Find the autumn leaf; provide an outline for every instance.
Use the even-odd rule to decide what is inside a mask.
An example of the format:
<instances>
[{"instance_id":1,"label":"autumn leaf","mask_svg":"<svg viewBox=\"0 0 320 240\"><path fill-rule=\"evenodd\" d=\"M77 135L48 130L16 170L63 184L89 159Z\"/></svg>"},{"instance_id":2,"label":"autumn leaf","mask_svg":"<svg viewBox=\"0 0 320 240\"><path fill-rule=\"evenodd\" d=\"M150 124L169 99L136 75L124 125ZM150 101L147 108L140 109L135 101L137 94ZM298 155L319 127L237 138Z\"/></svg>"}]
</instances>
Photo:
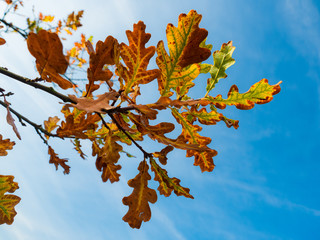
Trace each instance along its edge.
<instances>
[{"instance_id":1,"label":"autumn leaf","mask_svg":"<svg viewBox=\"0 0 320 240\"><path fill-rule=\"evenodd\" d=\"M49 163L54 164L56 168L57 171L58 169L59 164L64 170L63 174L69 174L70 172L70 166L69 166L65 163L69 161L65 159L60 159L58 156L50 146L48 146L48 153L50 156L50 158Z\"/></svg>"},{"instance_id":2,"label":"autumn leaf","mask_svg":"<svg viewBox=\"0 0 320 240\"><path fill-rule=\"evenodd\" d=\"M258 104L264 104L269 102L273 99L273 95L275 95L281 91L280 85L281 81L274 85L269 85L268 81L267 79L263 79L253 85L246 93L239 93L238 88L235 84L230 88L227 99L223 99L221 95L214 97L207 97L206 99L210 101L214 105L218 108L223 109L228 105L232 105L236 106L236 108L244 110L248 110L253 108L255 103Z\"/></svg>"},{"instance_id":3,"label":"autumn leaf","mask_svg":"<svg viewBox=\"0 0 320 240\"><path fill-rule=\"evenodd\" d=\"M49 82L53 82L57 84L64 89L72 88L73 84L67 80L60 76L60 74L64 74L68 67L68 62L63 54L63 47L61 42L57 34L49 32L44 30L40 30L37 34L31 32L28 37L27 42L28 48L30 52L36 59L36 66L41 78Z\"/></svg>"},{"instance_id":4,"label":"autumn leaf","mask_svg":"<svg viewBox=\"0 0 320 240\"><path fill-rule=\"evenodd\" d=\"M153 46L145 48L145 44L150 40L151 34L145 33L146 25L141 21L137 22L139 23L133 25L133 31L127 30L126 34L129 41L129 46L124 43L120 43L120 55L127 67L127 68L118 69L118 71L121 75L121 76L125 81L124 91L124 95L128 95L128 93L132 91L135 86L139 84L146 84L150 82L159 76L159 69L146 70L150 60L153 56L155 52L155 47ZM119 64L118 68L121 68Z\"/></svg>"},{"instance_id":5,"label":"autumn leaf","mask_svg":"<svg viewBox=\"0 0 320 240\"><path fill-rule=\"evenodd\" d=\"M82 159L85 159L86 155L86 153L85 155L81 148L80 140L76 138L73 142L71 139L72 144L75 146L74 148L79 154Z\"/></svg>"},{"instance_id":6,"label":"autumn leaf","mask_svg":"<svg viewBox=\"0 0 320 240\"><path fill-rule=\"evenodd\" d=\"M234 53L235 48L232 44L232 40L227 43L222 44L221 49L214 52L213 55L214 63L211 67L209 71L212 77L208 79L206 88L207 92L206 95L214 88L216 83L222 78L226 78L227 74L225 73L226 69L233 65L235 61L232 57L233 51Z\"/></svg>"},{"instance_id":7,"label":"autumn leaf","mask_svg":"<svg viewBox=\"0 0 320 240\"><path fill-rule=\"evenodd\" d=\"M171 146L167 146L159 152L154 152L153 155L154 157L158 158L161 164L166 165L167 161L167 154L173 150L174 148Z\"/></svg>"},{"instance_id":8,"label":"autumn leaf","mask_svg":"<svg viewBox=\"0 0 320 240\"><path fill-rule=\"evenodd\" d=\"M15 144L15 142L10 142L10 139L2 139L3 137L0 133L0 156L6 156L8 154L7 151L7 150L11 150Z\"/></svg>"},{"instance_id":9,"label":"autumn leaf","mask_svg":"<svg viewBox=\"0 0 320 240\"><path fill-rule=\"evenodd\" d=\"M6 43L5 39L4 39L0 37L0 45L4 45Z\"/></svg>"},{"instance_id":10,"label":"autumn leaf","mask_svg":"<svg viewBox=\"0 0 320 240\"><path fill-rule=\"evenodd\" d=\"M44 125L46 130L50 133L56 128L58 127L57 123L61 120L56 116L54 117L49 117L47 121L44 121ZM46 135L46 138L49 139L49 137L50 136Z\"/></svg>"},{"instance_id":11,"label":"autumn leaf","mask_svg":"<svg viewBox=\"0 0 320 240\"><path fill-rule=\"evenodd\" d=\"M96 96L99 98L95 99L96 100L84 97L78 98L74 95L68 95L71 100L77 103L75 104L66 104L66 106L70 106L78 108L80 110L85 111L88 113L98 112L99 113L105 113L105 110L108 110L114 108L113 106L109 105L109 101L112 100L117 100L117 99L119 95L117 92L113 91L114 92L109 92L99 95Z\"/></svg>"},{"instance_id":12,"label":"autumn leaf","mask_svg":"<svg viewBox=\"0 0 320 240\"><path fill-rule=\"evenodd\" d=\"M110 180L111 183L118 181L119 181L120 174L116 172L121 169L121 166L116 164L120 158L120 154L118 153L122 151L122 146L120 145L116 142L117 138L117 137L112 136L110 132L109 133L105 138L104 141L104 146L100 149L97 145L92 147L93 149L93 153L98 156L97 157L96 162L96 166L99 171L102 171L102 175L101 175L103 182Z\"/></svg>"},{"instance_id":13,"label":"autumn leaf","mask_svg":"<svg viewBox=\"0 0 320 240\"><path fill-rule=\"evenodd\" d=\"M86 86L86 96L91 96L93 91L97 90L99 87L99 85L94 83L97 81L103 81L111 85L110 79L114 75L109 69L105 68L105 65L114 65L118 61L119 55L119 45L117 40L111 36L108 36L104 42L98 41L96 45L96 49L95 52L92 45L88 40L86 45L90 55L90 59L89 60L90 66L87 71L88 81L90 82Z\"/></svg>"},{"instance_id":14,"label":"autumn leaf","mask_svg":"<svg viewBox=\"0 0 320 240\"><path fill-rule=\"evenodd\" d=\"M166 31L169 50L170 55L166 52L163 41L160 41L157 46L157 52L158 56L156 60L158 66L161 71L161 74L158 79L159 90L162 96L169 97L173 94L169 89L173 89L180 97L186 94L190 88L194 86L193 80L201 73L201 66L197 64L205 60L210 56L211 52L208 48L198 46L206 39L208 32L204 29L198 27L201 20L202 16L192 9L188 14L182 14L179 16L178 27L174 27L172 24L168 24Z\"/></svg>"},{"instance_id":15,"label":"autumn leaf","mask_svg":"<svg viewBox=\"0 0 320 240\"><path fill-rule=\"evenodd\" d=\"M194 198L193 196L189 194L190 189L188 188L182 187L180 184L180 180L176 178L170 178L167 173L167 171L159 166L154 159L150 159L151 166L151 170L155 173L155 177L154 180L159 182L159 185L158 190L160 194L166 196L164 197L168 197L170 196L172 191L178 196L182 195L188 198Z\"/></svg>"},{"instance_id":16,"label":"autumn leaf","mask_svg":"<svg viewBox=\"0 0 320 240\"><path fill-rule=\"evenodd\" d=\"M181 136L183 136L186 141L192 144L197 144L201 147L206 148L203 150L191 149L187 150L186 157L190 157L194 156L195 159L194 164L196 166L200 166L202 172L206 171L211 172L214 168L213 157L217 155L217 151L216 151L206 146L211 142L211 138L201 136L198 132L202 130L201 126L194 125L187 119L175 108L171 108L172 114L178 122L182 127L182 131Z\"/></svg>"},{"instance_id":17,"label":"autumn leaf","mask_svg":"<svg viewBox=\"0 0 320 240\"><path fill-rule=\"evenodd\" d=\"M10 104L4 97L4 101L7 106L6 109L7 107L7 114L6 119L8 124L12 126L13 130L18 138L21 140L21 137L16 126L14 122L15 121L11 114L9 107Z\"/></svg>"},{"instance_id":18,"label":"autumn leaf","mask_svg":"<svg viewBox=\"0 0 320 240\"><path fill-rule=\"evenodd\" d=\"M148 182L151 178L148 172L149 167L146 161L142 161L139 165L138 169L139 173L135 178L128 181L128 185L133 188L133 192L127 197L123 197L123 204L129 206L129 210L123 218L123 220L129 224L133 228L140 228L142 221L146 222L150 220L151 216L151 212L149 202L154 204L157 200L157 196L156 191L148 187Z\"/></svg>"},{"instance_id":19,"label":"autumn leaf","mask_svg":"<svg viewBox=\"0 0 320 240\"><path fill-rule=\"evenodd\" d=\"M0 175L0 225L5 223L10 225L12 224L17 213L16 212L14 208L19 202L20 202L21 198L15 195L11 194L6 194L7 192L12 193L17 189L19 188L18 183L14 182L13 181L14 177L12 176L8 176Z\"/></svg>"},{"instance_id":20,"label":"autumn leaf","mask_svg":"<svg viewBox=\"0 0 320 240\"><path fill-rule=\"evenodd\" d=\"M189 111L185 112L182 113L182 117L183 116L191 123L192 123L196 120L197 120L202 124L209 125L213 125L217 122L223 119L225 117L220 113L219 113L214 110L210 111L212 112L207 112L206 108L203 108L199 110L195 107L192 107Z\"/></svg>"}]
</instances>

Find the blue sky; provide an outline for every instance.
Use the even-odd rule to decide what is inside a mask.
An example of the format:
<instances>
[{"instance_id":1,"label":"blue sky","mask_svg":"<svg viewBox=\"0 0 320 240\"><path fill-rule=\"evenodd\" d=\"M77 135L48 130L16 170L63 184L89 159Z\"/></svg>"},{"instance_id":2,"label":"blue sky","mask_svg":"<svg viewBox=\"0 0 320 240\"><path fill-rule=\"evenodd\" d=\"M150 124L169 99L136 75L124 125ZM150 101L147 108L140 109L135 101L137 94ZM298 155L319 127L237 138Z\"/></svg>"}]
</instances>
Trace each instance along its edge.
<instances>
[{"instance_id":1,"label":"blue sky","mask_svg":"<svg viewBox=\"0 0 320 240\"><path fill-rule=\"evenodd\" d=\"M251 85L263 78L267 78L272 85L282 80L282 90L271 103L260 105L249 111L241 111L231 107L223 111L229 118L241 120L239 130L227 129L223 123L204 128L203 132L213 140L210 146L218 151L218 156L214 157L216 167L212 173L202 173L198 167L193 166L193 159L186 158L184 150L170 153L167 167L170 175L180 178L183 185L191 189L194 200L173 196L166 198L159 195L157 203L151 206L152 220L143 224L140 230L132 230L122 219L128 208L122 205L122 198L133 191L125 183L136 175L141 154L132 147L131 151L139 158L122 158L121 183L102 183L99 172L95 168L94 159L81 160L72 149L71 145L56 140L50 141L61 157L69 158L71 169L70 175L64 175L48 163L47 149L31 127L23 128L18 125L22 138L21 143L14 135L5 121L5 109L0 109L0 130L2 135L15 141L16 147L0 160L1 174L14 175L21 186L16 193L23 199L16 208L18 213L12 226L0 226L0 239L13 240L57 239L61 240L112 239L203 239L228 240L255 239L259 240L300 239L320 239L320 162L319 158L320 86L319 70L320 58L320 2L308 0L248 1L230 0L141 1L135 0L99 1L69 0L43 1L37 0L24 3L30 6L34 3L37 11L62 17L74 10L85 9L82 32L94 36L94 41L104 40L107 35L111 35L126 43L125 30L132 29L133 23L143 20L152 36L149 44L156 45L158 41L165 38L165 29L168 22L177 25L179 13L186 13L193 9L204 16L200 25L210 31L207 42L213 44L215 50L220 48L221 44L232 40L236 48L234 55L236 64L227 70L228 78L220 81L212 96L221 93L225 96L231 85L237 84L241 93L247 91ZM41 123L50 116L58 115L61 107L58 100L0 75L0 87L16 93L9 99L13 107L34 121ZM28 53L25 42L18 36L4 36L8 43L0 48L0 66L8 67L11 71L32 78L36 76L33 57ZM145 101L152 99L157 88L156 84L145 90ZM194 81L204 87L206 76ZM85 145L85 150L90 157L90 147ZM144 147L151 150L153 145L149 143ZM150 183L156 189L156 183ZM0 11L4 8L1 2Z\"/></svg>"}]
</instances>

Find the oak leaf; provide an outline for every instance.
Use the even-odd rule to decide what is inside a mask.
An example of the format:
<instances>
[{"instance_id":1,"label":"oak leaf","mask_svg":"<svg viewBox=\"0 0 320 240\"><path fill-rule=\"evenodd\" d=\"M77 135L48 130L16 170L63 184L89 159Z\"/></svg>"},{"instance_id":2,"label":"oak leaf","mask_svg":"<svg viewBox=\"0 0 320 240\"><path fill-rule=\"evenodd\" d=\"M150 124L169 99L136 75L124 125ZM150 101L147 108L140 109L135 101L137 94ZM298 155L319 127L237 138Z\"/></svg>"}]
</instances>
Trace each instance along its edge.
<instances>
[{"instance_id":1,"label":"oak leaf","mask_svg":"<svg viewBox=\"0 0 320 240\"><path fill-rule=\"evenodd\" d=\"M129 206L129 210L123 218L123 220L129 224L133 228L140 228L142 221L146 222L150 220L151 216L151 212L149 202L154 204L157 200L157 196L156 191L148 187L148 182L151 178L148 172L149 167L146 161L142 161L139 165L138 169L139 173L135 178L128 181L128 185L133 188L133 192L127 197L123 197L123 204Z\"/></svg>"},{"instance_id":2,"label":"oak leaf","mask_svg":"<svg viewBox=\"0 0 320 240\"><path fill-rule=\"evenodd\" d=\"M21 198L15 195L11 194L6 194L7 192L12 193L17 189L19 188L18 183L14 182L13 181L14 177L12 176L8 176L0 175L0 224L4 224L4 223L8 224L12 224L17 213L14 208L19 202L20 202Z\"/></svg>"},{"instance_id":3,"label":"oak leaf","mask_svg":"<svg viewBox=\"0 0 320 240\"><path fill-rule=\"evenodd\" d=\"M201 20L202 16L192 9L188 14L182 14L179 16L178 27L174 27L172 24L168 24L166 31L169 50L170 55L166 52L163 41L160 41L157 46L157 52L158 56L156 60L158 66L161 71L161 75L158 78L159 90L162 96L170 97L173 93L169 90L173 88L180 97L186 94L190 88L194 86L193 80L201 73L201 66L197 64L207 59L211 53L210 49L198 46L206 39L208 32L204 29L198 27Z\"/></svg>"},{"instance_id":4,"label":"oak leaf","mask_svg":"<svg viewBox=\"0 0 320 240\"><path fill-rule=\"evenodd\" d=\"M50 156L49 163L54 164L56 168L57 171L58 169L59 164L64 170L63 174L69 174L70 172L70 166L69 166L65 163L69 161L66 159L60 159L58 156L50 146L48 146L48 153Z\"/></svg>"},{"instance_id":5,"label":"oak leaf","mask_svg":"<svg viewBox=\"0 0 320 240\"><path fill-rule=\"evenodd\" d=\"M99 95L97 95L98 99L92 99L84 97L78 98L74 95L68 95L71 100L77 103L75 104L67 104L65 105L75 107L80 110L85 111L88 113L98 112L99 113L105 113L105 110L108 110L114 108L113 106L109 105L109 101L112 100L117 100L117 99L119 95L117 92L113 91L114 92L109 92Z\"/></svg>"},{"instance_id":6,"label":"oak leaf","mask_svg":"<svg viewBox=\"0 0 320 240\"><path fill-rule=\"evenodd\" d=\"M224 109L228 105L232 105L236 106L236 108L244 110L248 110L253 108L255 104L264 104L269 102L273 99L273 95L275 95L281 91L280 85L281 81L274 85L270 85L267 79L263 79L251 86L251 88L245 93L239 93L238 87L234 84L229 90L227 99L223 99L221 95L214 97L207 97L206 99L210 101L212 104L221 109Z\"/></svg>"},{"instance_id":7,"label":"oak leaf","mask_svg":"<svg viewBox=\"0 0 320 240\"><path fill-rule=\"evenodd\" d=\"M11 150L15 144L15 142L11 142L10 139L3 139L3 137L0 133L0 156L6 156L8 154L7 151L7 150Z\"/></svg>"},{"instance_id":8,"label":"oak leaf","mask_svg":"<svg viewBox=\"0 0 320 240\"><path fill-rule=\"evenodd\" d=\"M63 47L61 42L57 34L49 32L44 30L40 30L37 34L31 32L28 37L27 42L28 48L30 52L36 59L36 66L41 78L49 82L53 82L57 84L64 89L72 88L73 84L67 80L60 76L60 74L64 74L68 67L68 62L63 54Z\"/></svg>"},{"instance_id":9,"label":"oak leaf","mask_svg":"<svg viewBox=\"0 0 320 240\"><path fill-rule=\"evenodd\" d=\"M56 116L54 117L49 117L47 121L44 121L44 125L46 130L50 133L56 128L58 127L57 123L61 120ZM46 138L49 139L49 137L50 136L46 135Z\"/></svg>"},{"instance_id":10,"label":"oak leaf","mask_svg":"<svg viewBox=\"0 0 320 240\"><path fill-rule=\"evenodd\" d=\"M13 130L18 138L21 140L21 137L16 126L14 122L15 121L11 114L9 107L10 104L4 97L4 101L7 106L6 109L7 107L7 114L6 119L8 124L12 126Z\"/></svg>"},{"instance_id":11,"label":"oak leaf","mask_svg":"<svg viewBox=\"0 0 320 240\"><path fill-rule=\"evenodd\" d=\"M159 166L154 159L150 159L151 165L151 170L155 173L155 177L154 180L159 182L159 185L158 190L160 194L166 196L164 197L168 197L170 196L172 191L178 196L182 195L188 198L195 198L189 193L190 189L188 188L182 187L180 184L180 180L174 177L175 178L170 178L167 173L167 171Z\"/></svg>"},{"instance_id":12,"label":"oak leaf","mask_svg":"<svg viewBox=\"0 0 320 240\"><path fill-rule=\"evenodd\" d=\"M166 165L167 163L167 154L173 150L174 148L171 146L167 146L159 152L154 152L153 155L154 157L158 158L161 164Z\"/></svg>"},{"instance_id":13,"label":"oak leaf","mask_svg":"<svg viewBox=\"0 0 320 240\"><path fill-rule=\"evenodd\" d=\"M124 95L128 95L128 93L132 91L136 85L142 84L146 84L150 82L158 77L160 73L158 69L146 70L150 60L153 56L155 52L155 47L153 46L145 48L145 44L150 40L151 34L145 32L146 26L142 21L137 22L139 23L133 25L133 31L127 30L126 34L129 41L129 46L124 43L120 43L120 55L128 68L121 67L121 65L118 66L118 71L121 75L121 76L125 81L124 91Z\"/></svg>"}]
</instances>

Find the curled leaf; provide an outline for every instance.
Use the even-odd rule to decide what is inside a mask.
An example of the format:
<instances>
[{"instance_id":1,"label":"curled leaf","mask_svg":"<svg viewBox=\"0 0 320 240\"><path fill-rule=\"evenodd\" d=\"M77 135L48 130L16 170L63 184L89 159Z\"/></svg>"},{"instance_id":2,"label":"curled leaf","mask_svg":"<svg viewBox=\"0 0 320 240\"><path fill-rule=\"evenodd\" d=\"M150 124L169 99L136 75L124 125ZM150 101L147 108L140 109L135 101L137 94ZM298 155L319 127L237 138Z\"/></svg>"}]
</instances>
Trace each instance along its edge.
<instances>
[{"instance_id":1,"label":"curled leaf","mask_svg":"<svg viewBox=\"0 0 320 240\"><path fill-rule=\"evenodd\" d=\"M50 158L49 163L54 164L56 168L57 171L58 169L59 164L64 170L63 174L69 174L70 172L70 166L69 166L65 163L69 161L65 159L60 159L58 156L50 146L48 146L48 152L50 156Z\"/></svg>"},{"instance_id":2,"label":"curled leaf","mask_svg":"<svg viewBox=\"0 0 320 240\"><path fill-rule=\"evenodd\" d=\"M49 117L47 121L44 121L44 125L46 130L50 133L56 128L58 127L57 123L61 120L56 116L54 117ZM49 136L46 135L46 138L49 139Z\"/></svg>"},{"instance_id":3,"label":"curled leaf","mask_svg":"<svg viewBox=\"0 0 320 240\"><path fill-rule=\"evenodd\" d=\"M6 109L7 107L7 115L6 119L8 124L11 125L17 137L21 140L21 137L16 126L14 122L15 121L11 114L9 107L10 103L4 98L4 101L7 106Z\"/></svg>"}]
</instances>

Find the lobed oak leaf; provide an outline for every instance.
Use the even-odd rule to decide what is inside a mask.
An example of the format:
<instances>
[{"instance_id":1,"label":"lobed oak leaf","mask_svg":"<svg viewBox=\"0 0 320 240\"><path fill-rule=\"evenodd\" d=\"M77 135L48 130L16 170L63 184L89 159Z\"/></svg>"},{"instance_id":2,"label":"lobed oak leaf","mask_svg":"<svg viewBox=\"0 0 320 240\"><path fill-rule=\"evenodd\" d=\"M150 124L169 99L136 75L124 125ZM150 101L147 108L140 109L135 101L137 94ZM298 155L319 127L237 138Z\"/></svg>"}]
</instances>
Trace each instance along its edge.
<instances>
[{"instance_id":1,"label":"lobed oak leaf","mask_svg":"<svg viewBox=\"0 0 320 240\"><path fill-rule=\"evenodd\" d=\"M150 40L151 34L145 32L146 26L142 21L137 22L139 23L133 25L133 31L127 30L126 34L129 41L129 46L124 43L120 43L120 55L128 68L121 67L121 65L118 65L118 72L125 81L124 91L124 95L128 95L128 93L134 90L134 87L140 84L146 84L157 78L161 72L158 69L148 70L147 69L150 60L153 56L155 52L155 47L153 46L145 48L145 44Z\"/></svg>"},{"instance_id":2,"label":"lobed oak leaf","mask_svg":"<svg viewBox=\"0 0 320 240\"><path fill-rule=\"evenodd\" d=\"M218 108L223 109L228 105L232 105L236 106L236 108L244 110L248 110L253 108L255 104L264 104L269 102L273 99L273 95L275 95L281 91L280 85L281 81L274 85L269 85L268 81L267 79L263 79L253 85L246 93L240 93L236 85L234 85L230 88L227 99L223 99L221 95L214 97L207 97L206 99L210 101L214 105Z\"/></svg>"},{"instance_id":3,"label":"lobed oak leaf","mask_svg":"<svg viewBox=\"0 0 320 240\"><path fill-rule=\"evenodd\" d=\"M77 103L75 104L67 104L65 105L75 107L80 110L85 111L88 113L98 112L99 113L105 113L105 110L108 110L116 107L109 105L109 101L112 100L117 100L117 99L119 95L117 92L113 91L114 92L109 92L99 95L96 96L99 98L95 99L96 100L84 97L78 98L74 95L68 95L71 100Z\"/></svg>"},{"instance_id":4,"label":"lobed oak leaf","mask_svg":"<svg viewBox=\"0 0 320 240\"><path fill-rule=\"evenodd\" d=\"M211 91L215 86L216 83L222 78L226 78L227 74L225 73L226 69L233 65L235 61L232 57L233 51L234 53L235 48L232 44L232 40L227 43L223 43L220 50L215 51L213 54L214 63L211 67L209 71L211 75L211 79L210 77L207 82L207 88L206 86L207 93Z\"/></svg>"},{"instance_id":5,"label":"lobed oak leaf","mask_svg":"<svg viewBox=\"0 0 320 240\"><path fill-rule=\"evenodd\" d=\"M8 176L0 175L0 225L5 223L10 225L11 224L12 224L17 213L15 210L15 206L20 202L21 198L15 195L11 194L6 194L7 192L12 193L17 189L19 188L18 183L14 182L13 181L14 177L12 176Z\"/></svg>"},{"instance_id":6,"label":"lobed oak leaf","mask_svg":"<svg viewBox=\"0 0 320 240\"><path fill-rule=\"evenodd\" d=\"M158 112L156 110L152 109L145 105L140 105L142 104L137 105L133 104L132 106L141 113L148 119L155 120L157 117Z\"/></svg>"},{"instance_id":7,"label":"lobed oak leaf","mask_svg":"<svg viewBox=\"0 0 320 240\"><path fill-rule=\"evenodd\" d=\"M213 125L217 122L223 119L225 117L220 113L219 113L214 110L208 113L205 107L199 110L195 107L193 107L187 112L183 112L182 115L183 116L190 122L192 123L196 120L197 120L202 124L209 125Z\"/></svg>"},{"instance_id":8,"label":"lobed oak leaf","mask_svg":"<svg viewBox=\"0 0 320 240\"><path fill-rule=\"evenodd\" d=\"M93 91L97 90L100 86L94 83L97 81L103 81L107 83L111 86L113 84L110 80L113 74L109 69L105 68L106 65L114 65L118 61L119 55L119 45L117 40L111 36L108 36L104 42L98 41L96 45L96 49L95 52L92 45L88 40L86 43L87 49L90 55L90 59L89 60L90 66L87 71L87 75L89 82L86 86L86 96L91 96Z\"/></svg>"},{"instance_id":9,"label":"lobed oak leaf","mask_svg":"<svg viewBox=\"0 0 320 240\"><path fill-rule=\"evenodd\" d=\"M70 172L70 166L69 166L65 163L69 161L66 159L60 159L58 156L50 146L48 146L48 153L50 156L49 163L54 164L56 168L57 171L58 169L59 164L64 170L63 174L69 174Z\"/></svg>"},{"instance_id":10,"label":"lobed oak leaf","mask_svg":"<svg viewBox=\"0 0 320 240\"><path fill-rule=\"evenodd\" d=\"M56 128L58 127L57 123L61 120L56 116L54 117L50 117L49 116L48 121L44 121L44 125L46 130L50 133ZM46 135L46 138L49 139L49 136Z\"/></svg>"},{"instance_id":11,"label":"lobed oak leaf","mask_svg":"<svg viewBox=\"0 0 320 240\"><path fill-rule=\"evenodd\" d=\"M159 166L154 159L150 159L151 166L151 170L155 173L155 177L154 180L159 182L159 185L158 190L160 194L165 196L166 197L170 196L172 191L178 196L182 195L188 198L195 198L189 193L191 189L183 187L180 184L180 180L176 178L170 178L167 173L167 171Z\"/></svg>"},{"instance_id":12,"label":"lobed oak leaf","mask_svg":"<svg viewBox=\"0 0 320 240\"><path fill-rule=\"evenodd\" d=\"M86 155L87 154L84 154L81 148L80 140L76 138L73 142L71 139L72 144L75 146L74 148L79 154L82 159L85 159Z\"/></svg>"},{"instance_id":13,"label":"lobed oak leaf","mask_svg":"<svg viewBox=\"0 0 320 240\"><path fill-rule=\"evenodd\" d=\"M3 139L3 137L0 133L0 156L6 156L8 154L7 151L7 150L11 150L15 144L15 142L10 142L10 139Z\"/></svg>"},{"instance_id":14,"label":"lobed oak leaf","mask_svg":"<svg viewBox=\"0 0 320 240\"><path fill-rule=\"evenodd\" d=\"M129 210L123 218L123 220L129 224L133 228L140 228L142 221L146 222L150 220L151 216L151 212L149 202L154 204L157 200L157 196L156 191L148 187L148 182L151 178L148 172L149 167L145 160L140 163L138 168L139 174L135 178L128 181L128 185L133 188L133 192L127 197L123 197L123 204L129 206Z\"/></svg>"},{"instance_id":15,"label":"lobed oak leaf","mask_svg":"<svg viewBox=\"0 0 320 240\"><path fill-rule=\"evenodd\" d=\"M96 164L96 168L100 171L102 171L102 175L101 175L103 182L110 180L111 184L112 183L116 181L119 181L120 174L116 172L121 169L121 166L116 164L120 158L120 154L118 153L122 151L122 146L120 145L116 142L117 138L111 135L111 133L109 130L109 134L105 137L104 141L104 145L101 149L96 147L98 146L93 146L93 154L97 154Z\"/></svg>"},{"instance_id":16,"label":"lobed oak leaf","mask_svg":"<svg viewBox=\"0 0 320 240\"><path fill-rule=\"evenodd\" d=\"M36 66L41 78L49 82L53 82L57 84L64 89L72 88L73 84L67 80L60 76L60 74L64 74L68 67L68 62L63 54L63 47L61 42L57 34L49 32L50 31L41 30L36 34L31 32L28 37L27 42L28 48L30 52L36 59Z\"/></svg>"},{"instance_id":17,"label":"lobed oak leaf","mask_svg":"<svg viewBox=\"0 0 320 240\"><path fill-rule=\"evenodd\" d=\"M198 27L201 20L202 16L192 9L188 14L182 14L179 16L178 27L174 27L172 24L168 24L166 31L169 50L169 56L165 49L163 41L160 41L157 46L157 52L158 56L156 60L158 66L161 71L161 74L158 79L159 90L162 96L170 97L173 93L169 89L174 89L179 96L185 95L194 84L192 81L198 76L201 71L201 66L197 64L207 59L211 53L210 49L200 44L206 39L208 32L204 29Z\"/></svg>"}]
</instances>

